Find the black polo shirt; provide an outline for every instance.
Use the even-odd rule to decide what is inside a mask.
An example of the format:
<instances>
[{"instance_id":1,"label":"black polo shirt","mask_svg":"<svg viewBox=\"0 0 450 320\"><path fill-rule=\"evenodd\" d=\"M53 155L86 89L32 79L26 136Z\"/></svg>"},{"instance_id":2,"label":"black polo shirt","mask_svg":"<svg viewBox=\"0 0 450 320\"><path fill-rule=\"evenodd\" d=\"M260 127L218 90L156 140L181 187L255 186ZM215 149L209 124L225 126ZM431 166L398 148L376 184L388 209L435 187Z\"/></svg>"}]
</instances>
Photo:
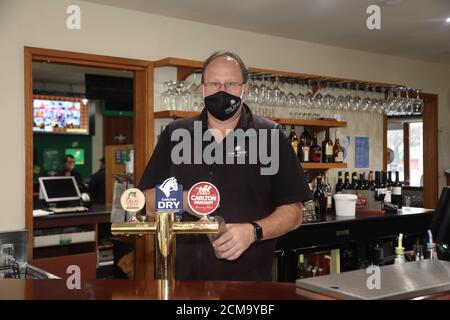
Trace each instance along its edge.
<instances>
[{"instance_id":1,"label":"black polo shirt","mask_svg":"<svg viewBox=\"0 0 450 320\"><path fill-rule=\"evenodd\" d=\"M226 223L246 223L264 218L270 215L277 206L309 200L311 195L301 167L287 138L277 123L252 114L249 108L244 104L240 119L236 128L247 129L274 129L279 131L279 168L277 173L272 175L261 175L260 169L265 166L258 159L257 163L251 164L248 157L249 153L243 152L242 145L234 152L225 152L225 157L235 157L234 164L226 164L226 159L221 163L205 164L173 164L171 160L172 149L179 141L171 141L171 133L178 128L188 129L193 142L194 130L194 121L201 121L203 134L207 129L207 113L204 108L199 116L176 120L170 123L163 132L138 186L142 190L153 188L169 177L175 177L185 190L189 190L196 182L209 181L217 187L220 193L220 207L212 214L222 216ZM276 239L262 241L251 245L237 260L231 261L216 258L211 244L206 235L178 235L176 241L176 280L239 280L272 281L271 273ZM193 221L198 219L184 212L182 221ZM226 149L227 136L219 144L220 150ZM245 164L238 164L236 159L240 156L245 157ZM264 140L269 151L272 152L270 142ZM202 142L202 151L211 142ZM191 159L193 160L194 147L192 142ZM250 137L245 140L247 149ZM257 134L259 140L261 135Z\"/></svg>"}]
</instances>

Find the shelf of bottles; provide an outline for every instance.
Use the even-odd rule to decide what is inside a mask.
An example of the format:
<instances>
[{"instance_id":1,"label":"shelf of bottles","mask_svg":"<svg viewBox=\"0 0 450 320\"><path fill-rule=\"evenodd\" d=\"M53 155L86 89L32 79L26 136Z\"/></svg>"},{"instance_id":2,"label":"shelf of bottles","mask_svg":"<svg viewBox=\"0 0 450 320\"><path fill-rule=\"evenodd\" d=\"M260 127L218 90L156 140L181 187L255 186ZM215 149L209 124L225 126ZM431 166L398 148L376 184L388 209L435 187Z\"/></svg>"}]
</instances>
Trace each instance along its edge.
<instances>
[{"instance_id":1,"label":"shelf of bottles","mask_svg":"<svg viewBox=\"0 0 450 320\"><path fill-rule=\"evenodd\" d=\"M347 168L347 163L316 163L308 162L306 163L305 162L301 163L301 165L304 170L320 170L339 169L343 169Z\"/></svg>"},{"instance_id":2,"label":"shelf of bottles","mask_svg":"<svg viewBox=\"0 0 450 320\"><path fill-rule=\"evenodd\" d=\"M347 125L346 121L328 120L302 119L280 118L268 117L272 120L281 124L288 125L303 126L320 127L324 128L328 127L333 128L342 127L346 127ZM182 118L197 116L200 112L188 111L165 110L163 111L158 111L154 112L154 119L167 118L171 118L175 119Z\"/></svg>"}]
</instances>

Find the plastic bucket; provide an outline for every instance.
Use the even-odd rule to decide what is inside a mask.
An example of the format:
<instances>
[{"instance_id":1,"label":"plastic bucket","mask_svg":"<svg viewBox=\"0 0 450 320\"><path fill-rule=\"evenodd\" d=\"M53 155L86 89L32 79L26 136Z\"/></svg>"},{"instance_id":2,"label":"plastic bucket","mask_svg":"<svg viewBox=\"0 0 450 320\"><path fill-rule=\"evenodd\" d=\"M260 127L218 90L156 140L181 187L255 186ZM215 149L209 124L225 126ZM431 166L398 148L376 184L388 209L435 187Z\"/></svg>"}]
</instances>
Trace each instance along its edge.
<instances>
[{"instance_id":1,"label":"plastic bucket","mask_svg":"<svg viewBox=\"0 0 450 320\"><path fill-rule=\"evenodd\" d=\"M335 203L335 208L336 216L344 216L346 217L351 216L355 216L356 210L356 204L357 196L354 194L336 194L334 195Z\"/></svg>"}]
</instances>

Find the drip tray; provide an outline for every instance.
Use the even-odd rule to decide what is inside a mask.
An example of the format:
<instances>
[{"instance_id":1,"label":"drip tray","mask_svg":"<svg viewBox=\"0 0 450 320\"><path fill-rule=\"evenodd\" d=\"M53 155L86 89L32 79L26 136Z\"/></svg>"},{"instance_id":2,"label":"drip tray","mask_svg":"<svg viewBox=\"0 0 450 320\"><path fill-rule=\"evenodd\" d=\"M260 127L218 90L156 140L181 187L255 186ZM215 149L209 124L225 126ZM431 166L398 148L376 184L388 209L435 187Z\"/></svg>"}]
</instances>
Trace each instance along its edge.
<instances>
[{"instance_id":1,"label":"drip tray","mask_svg":"<svg viewBox=\"0 0 450 320\"><path fill-rule=\"evenodd\" d=\"M409 299L442 292L450 291L450 262L437 260L423 260L425 261L410 262L400 265L391 265L380 267L380 289L369 289L367 283L374 284L374 273L367 273L367 270L358 270L337 274L333 274L319 277L295 280L297 288L303 289L341 299L361 299L365 300L384 299Z\"/></svg>"}]
</instances>

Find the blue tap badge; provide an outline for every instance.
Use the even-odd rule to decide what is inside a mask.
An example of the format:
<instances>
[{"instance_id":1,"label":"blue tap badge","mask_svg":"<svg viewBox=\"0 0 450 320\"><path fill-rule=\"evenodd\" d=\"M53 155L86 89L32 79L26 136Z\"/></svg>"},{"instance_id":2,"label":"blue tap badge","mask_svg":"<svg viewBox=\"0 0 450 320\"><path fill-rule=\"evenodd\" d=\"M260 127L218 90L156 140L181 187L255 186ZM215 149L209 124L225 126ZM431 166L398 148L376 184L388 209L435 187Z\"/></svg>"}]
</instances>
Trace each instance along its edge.
<instances>
[{"instance_id":1,"label":"blue tap badge","mask_svg":"<svg viewBox=\"0 0 450 320\"><path fill-rule=\"evenodd\" d=\"M156 201L155 202L155 211L158 212L167 211L171 211L177 213L182 213L183 209L183 189L182 185L178 184L176 178L172 177L167 179L160 185L156 185L155 190Z\"/></svg>"}]
</instances>

